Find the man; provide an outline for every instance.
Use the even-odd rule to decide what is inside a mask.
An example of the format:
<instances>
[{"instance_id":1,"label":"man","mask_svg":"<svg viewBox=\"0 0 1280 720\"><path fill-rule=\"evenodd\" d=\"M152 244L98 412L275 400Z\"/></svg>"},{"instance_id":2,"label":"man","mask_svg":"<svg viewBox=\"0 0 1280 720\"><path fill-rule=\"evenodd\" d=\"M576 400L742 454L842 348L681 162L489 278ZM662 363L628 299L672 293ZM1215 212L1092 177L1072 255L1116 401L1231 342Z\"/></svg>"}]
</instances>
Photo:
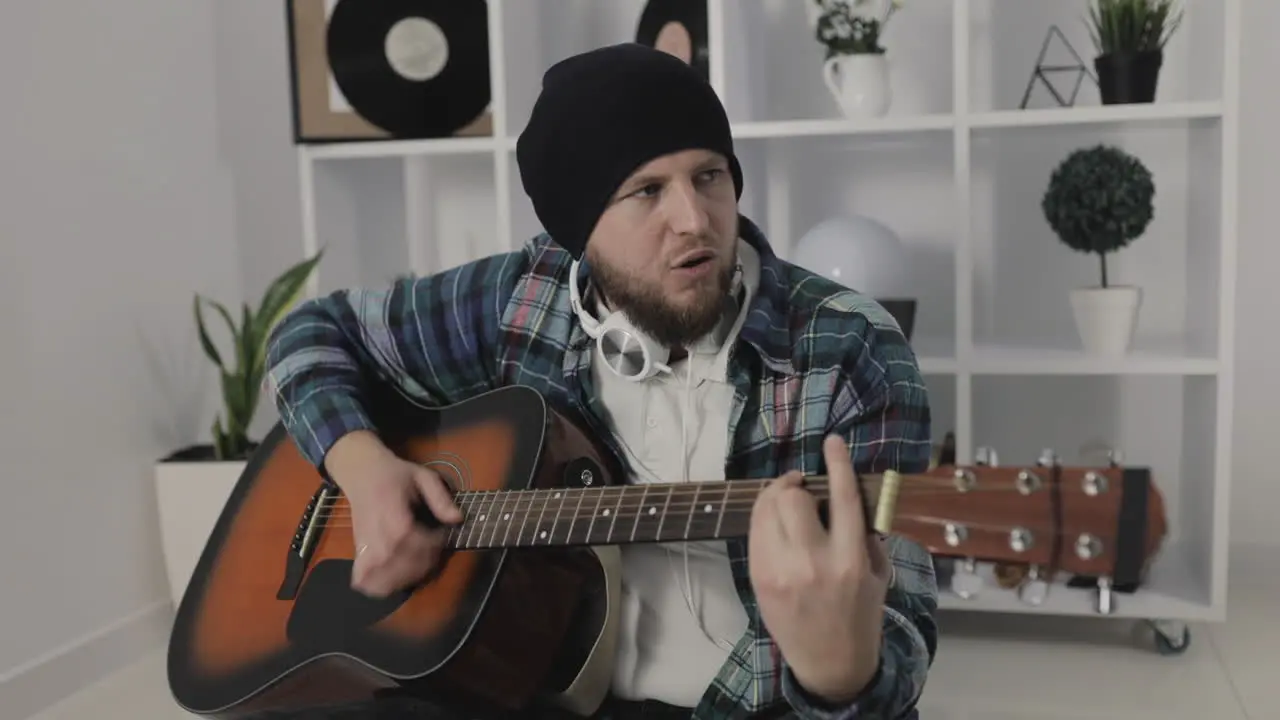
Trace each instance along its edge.
<instances>
[{"instance_id":1,"label":"man","mask_svg":"<svg viewBox=\"0 0 1280 720\"><path fill-rule=\"evenodd\" d=\"M408 504L420 497L442 522L462 519L438 475L396 458L380 441L363 404L366 383L375 377L420 402L444 406L506 384L530 384L559 406L581 416L626 465L632 482L723 482L727 478L776 478L754 505L749 537L731 542L625 546L622 636L608 714L621 718L638 706L685 717L911 718L934 654L936 590L930 558L922 548L901 539L883 540L865 526L853 472L922 471L931 453L928 398L913 354L895 322L875 302L778 259L758 230L737 212L743 181L723 107L712 89L689 66L660 51L628 43L576 55L551 68L516 150L522 181L546 232L517 251L478 260L434 276L402 280L386 291L345 290L302 304L275 329L270 348L270 377L284 422L301 449L350 498L357 549L351 584L368 595L384 595L424 577L440 554L441 536L413 523ZM830 472L830 510L826 527L799 476Z\"/></svg>"}]
</instances>

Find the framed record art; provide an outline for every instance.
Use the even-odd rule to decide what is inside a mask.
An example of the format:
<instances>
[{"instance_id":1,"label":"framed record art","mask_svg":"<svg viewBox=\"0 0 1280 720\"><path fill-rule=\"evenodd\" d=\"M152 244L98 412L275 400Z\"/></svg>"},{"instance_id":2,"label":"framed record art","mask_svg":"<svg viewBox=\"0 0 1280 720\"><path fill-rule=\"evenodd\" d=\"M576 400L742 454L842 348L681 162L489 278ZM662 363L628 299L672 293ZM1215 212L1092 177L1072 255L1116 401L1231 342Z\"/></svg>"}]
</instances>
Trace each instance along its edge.
<instances>
[{"instance_id":1,"label":"framed record art","mask_svg":"<svg viewBox=\"0 0 1280 720\"><path fill-rule=\"evenodd\" d=\"M683 60L697 69L702 76L709 80L708 8L706 0L648 0L640 16L636 34L636 42L662 50Z\"/></svg>"},{"instance_id":2,"label":"framed record art","mask_svg":"<svg viewBox=\"0 0 1280 720\"><path fill-rule=\"evenodd\" d=\"M286 0L295 143L303 143L492 136L491 77L489 60L488 7L484 0Z\"/></svg>"}]
</instances>

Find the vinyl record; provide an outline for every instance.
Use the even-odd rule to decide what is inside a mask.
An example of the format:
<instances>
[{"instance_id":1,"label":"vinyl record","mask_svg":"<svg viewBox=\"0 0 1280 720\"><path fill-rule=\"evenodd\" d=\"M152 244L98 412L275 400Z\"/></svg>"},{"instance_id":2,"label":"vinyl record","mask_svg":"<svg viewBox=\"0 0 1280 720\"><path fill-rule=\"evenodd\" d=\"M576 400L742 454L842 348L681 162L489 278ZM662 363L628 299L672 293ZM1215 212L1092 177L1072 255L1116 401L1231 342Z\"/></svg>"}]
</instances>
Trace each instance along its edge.
<instances>
[{"instance_id":1,"label":"vinyl record","mask_svg":"<svg viewBox=\"0 0 1280 720\"><path fill-rule=\"evenodd\" d=\"M490 105L490 78L487 0L339 0L332 11L327 32L327 51L333 79L353 109L370 122L396 136L413 138L449 136L472 121Z\"/></svg>"},{"instance_id":2,"label":"vinyl record","mask_svg":"<svg viewBox=\"0 0 1280 720\"><path fill-rule=\"evenodd\" d=\"M707 6L706 0L649 0L641 14L636 37L638 43L661 49L689 63L705 78L709 78L709 52Z\"/></svg>"}]
</instances>

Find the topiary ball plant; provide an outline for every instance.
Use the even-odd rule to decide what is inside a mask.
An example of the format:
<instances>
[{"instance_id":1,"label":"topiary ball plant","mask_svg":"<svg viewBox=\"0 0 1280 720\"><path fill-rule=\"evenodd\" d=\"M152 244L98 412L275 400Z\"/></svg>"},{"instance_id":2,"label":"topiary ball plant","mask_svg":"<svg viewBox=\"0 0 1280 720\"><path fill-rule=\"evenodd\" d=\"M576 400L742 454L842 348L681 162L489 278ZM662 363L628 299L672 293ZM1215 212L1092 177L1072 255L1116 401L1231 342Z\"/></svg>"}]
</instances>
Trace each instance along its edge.
<instances>
[{"instance_id":1,"label":"topiary ball plant","mask_svg":"<svg viewBox=\"0 0 1280 720\"><path fill-rule=\"evenodd\" d=\"M1101 287L1108 287L1106 255L1127 246L1144 232L1153 218L1155 189L1152 174L1138 158L1117 148L1100 144L1071 152L1054 170L1041 203L1042 211L1051 228L1065 245L1078 252L1098 254L1101 266Z\"/></svg>"}]
</instances>

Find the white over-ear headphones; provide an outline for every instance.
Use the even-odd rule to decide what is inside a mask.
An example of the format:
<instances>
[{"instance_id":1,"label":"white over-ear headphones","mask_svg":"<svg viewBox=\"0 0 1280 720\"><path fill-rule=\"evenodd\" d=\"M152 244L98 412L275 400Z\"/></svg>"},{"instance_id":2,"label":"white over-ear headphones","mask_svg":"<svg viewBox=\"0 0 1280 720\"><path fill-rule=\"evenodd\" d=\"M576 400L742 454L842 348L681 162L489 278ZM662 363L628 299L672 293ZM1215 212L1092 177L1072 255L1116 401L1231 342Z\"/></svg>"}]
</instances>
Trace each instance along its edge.
<instances>
[{"instance_id":1,"label":"white over-ear headphones","mask_svg":"<svg viewBox=\"0 0 1280 720\"><path fill-rule=\"evenodd\" d=\"M613 311L600 323L584 309L578 283L580 262L575 260L570 267L570 296L572 308L578 317L585 332L595 340L605 365L621 378L638 382L643 381L661 372L672 372L666 364L670 350L633 326L622 311Z\"/></svg>"},{"instance_id":2,"label":"white over-ear headphones","mask_svg":"<svg viewBox=\"0 0 1280 720\"><path fill-rule=\"evenodd\" d=\"M647 380L660 372L672 373L671 368L666 364L670 356L670 350L634 326L623 311L612 311L600 322L584 309L578 282L580 260L573 260L570 269L570 297L572 308L579 319L585 332L595 340L604 364L619 377L636 382ZM739 263L735 269L730 296L736 299L742 282L742 267Z\"/></svg>"}]
</instances>

